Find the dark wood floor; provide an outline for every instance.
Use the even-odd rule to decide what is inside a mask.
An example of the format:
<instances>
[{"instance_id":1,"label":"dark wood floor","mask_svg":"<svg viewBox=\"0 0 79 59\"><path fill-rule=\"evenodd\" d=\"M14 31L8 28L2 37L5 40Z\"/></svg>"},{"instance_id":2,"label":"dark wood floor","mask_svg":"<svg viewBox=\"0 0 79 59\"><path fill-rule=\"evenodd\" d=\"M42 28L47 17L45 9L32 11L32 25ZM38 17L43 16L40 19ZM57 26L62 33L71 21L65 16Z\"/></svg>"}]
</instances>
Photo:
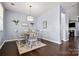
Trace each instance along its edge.
<instances>
[{"instance_id":1,"label":"dark wood floor","mask_svg":"<svg viewBox=\"0 0 79 59\"><path fill-rule=\"evenodd\" d=\"M60 45L59 45L55 43L53 43L43 40L41 41L47 44L47 46L37 49L27 53L20 55L18 52L18 51L15 41L13 42L9 42L5 43L1 50L0 51L0 55L3 56L75 56L79 55L79 49L78 51L79 47L79 37L71 37L69 41L65 42L64 42Z\"/></svg>"}]
</instances>

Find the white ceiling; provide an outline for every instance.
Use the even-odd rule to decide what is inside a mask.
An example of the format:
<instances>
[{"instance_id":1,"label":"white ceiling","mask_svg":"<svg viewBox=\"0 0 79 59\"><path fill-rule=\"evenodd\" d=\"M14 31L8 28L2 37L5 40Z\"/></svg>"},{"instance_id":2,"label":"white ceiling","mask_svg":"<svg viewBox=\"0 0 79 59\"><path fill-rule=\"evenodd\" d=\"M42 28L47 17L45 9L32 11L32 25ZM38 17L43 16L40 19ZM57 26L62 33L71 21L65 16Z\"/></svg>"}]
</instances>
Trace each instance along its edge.
<instances>
[{"instance_id":1,"label":"white ceiling","mask_svg":"<svg viewBox=\"0 0 79 59\"><path fill-rule=\"evenodd\" d=\"M11 5L11 2L4 2L3 4L6 9L18 12L27 14L28 16L29 12L29 5L32 5L32 9L31 10L32 16L37 17L41 15L54 8L59 4L60 4L67 10L71 8L73 8L71 7L77 5L77 2L60 2L62 3L56 2L12 2L16 5Z\"/></svg>"}]
</instances>

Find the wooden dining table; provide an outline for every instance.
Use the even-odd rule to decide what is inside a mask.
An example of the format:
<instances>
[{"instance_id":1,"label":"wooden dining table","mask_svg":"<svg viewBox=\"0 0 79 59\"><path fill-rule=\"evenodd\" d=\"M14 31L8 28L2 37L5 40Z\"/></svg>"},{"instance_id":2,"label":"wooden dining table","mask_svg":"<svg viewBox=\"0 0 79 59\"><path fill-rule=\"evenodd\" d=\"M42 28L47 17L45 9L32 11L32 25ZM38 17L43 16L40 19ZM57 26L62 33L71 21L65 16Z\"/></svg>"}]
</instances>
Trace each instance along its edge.
<instances>
[{"instance_id":1,"label":"wooden dining table","mask_svg":"<svg viewBox=\"0 0 79 59\"><path fill-rule=\"evenodd\" d=\"M26 38L26 35L28 39L31 34L33 37L38 34L35 32L25 32L23 33Z\"/></svg>"}]
</instances>

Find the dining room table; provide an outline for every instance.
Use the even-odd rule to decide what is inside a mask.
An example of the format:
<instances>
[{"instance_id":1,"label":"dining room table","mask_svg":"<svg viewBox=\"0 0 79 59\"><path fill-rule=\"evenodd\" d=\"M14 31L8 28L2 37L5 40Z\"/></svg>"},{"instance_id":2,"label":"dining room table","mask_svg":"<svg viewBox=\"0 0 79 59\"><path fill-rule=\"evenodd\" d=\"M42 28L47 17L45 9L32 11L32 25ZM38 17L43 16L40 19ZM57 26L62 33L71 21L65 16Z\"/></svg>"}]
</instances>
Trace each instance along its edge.
<instances>
[{"instance_id":1,"label":"dining room table","mask_svg":"<svg viewBox=\"0 0 79 59\"><path fill-rule=\"evenodd\" d=\"M27 38L28 40L30 36L34 37L38 34L35 32L25 32L23 33L25 38L26 36Z\"/></svg>"}]
</instances>

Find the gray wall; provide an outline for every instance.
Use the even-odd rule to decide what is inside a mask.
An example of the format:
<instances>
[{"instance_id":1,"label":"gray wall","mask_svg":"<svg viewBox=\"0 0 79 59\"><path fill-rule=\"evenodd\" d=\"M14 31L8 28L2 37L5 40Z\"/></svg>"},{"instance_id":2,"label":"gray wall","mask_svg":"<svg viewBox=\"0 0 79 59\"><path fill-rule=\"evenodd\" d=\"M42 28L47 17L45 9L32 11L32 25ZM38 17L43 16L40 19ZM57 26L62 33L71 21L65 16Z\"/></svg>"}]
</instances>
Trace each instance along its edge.
<instances>
[{"instance_id":1,"label":"gray wall","mask_svg":"<svg viewBox=\"0 0 79 59\"><path fill-rule=\"evenodd\" d=\"M5 10L4 27L5 27L5 38L6 38L6 40L12 40L12 39L16 38L16 35L20 36L21 33L24 32L24 30L28 30L30 24L30 22L27 21L26 17L28 16L26 14L22 14L22 13L17 13L18 12L10 11L10 10ZM18 26L15 25L15 23L12 22L12 20L14 19L14 16L16 19L19 20L19 23ZM16 34L16 29L18 29L18 33ZM27 24L27 26L24 26L22 24ZM35 28L35 25L34 28ZM35 22L35 21L34 21ZM19 34L19 35L18 35Z\"/></svg>"},{"instance_id":2,"label":"gray wall","mask_svg":"<svg viewBox=\"0 0 79 59\"><path fill-rule=\"evenodd\" d=\"M57 6L57 7L48 12L41 16L37 18L37 23L36 21L37 25L37 29L42 31L42 34L43 38L44 38L49 41L57 43L61 44L59 43L61 43L60 36L60 6ZM43 29L43 21L47 20L45 21L47 21L47 29Z\"/></svg>"},{"instance_id":3,"label":"gray wall","mask_svg":"<svg viewBox=\"0 0 79 59\"><path fill-rule=\"evenodd\" d=\"M19 13L8 10L6 10L5 13L5 24L4 22L5 28L5 34L6 40L11 40L16 37L16 33L15 30L18 29L18 34L22 33L24 29L27 29L28 27L29 26L24 27L23 28L22 23L27 23L28 24L30 22L27 22L26 17L26 15L24 14ZM17 27L16 25L14 25L16 24L11 21L15 18L14 17L18 20L20 21Z\"/></svg>"}]
</instances>

